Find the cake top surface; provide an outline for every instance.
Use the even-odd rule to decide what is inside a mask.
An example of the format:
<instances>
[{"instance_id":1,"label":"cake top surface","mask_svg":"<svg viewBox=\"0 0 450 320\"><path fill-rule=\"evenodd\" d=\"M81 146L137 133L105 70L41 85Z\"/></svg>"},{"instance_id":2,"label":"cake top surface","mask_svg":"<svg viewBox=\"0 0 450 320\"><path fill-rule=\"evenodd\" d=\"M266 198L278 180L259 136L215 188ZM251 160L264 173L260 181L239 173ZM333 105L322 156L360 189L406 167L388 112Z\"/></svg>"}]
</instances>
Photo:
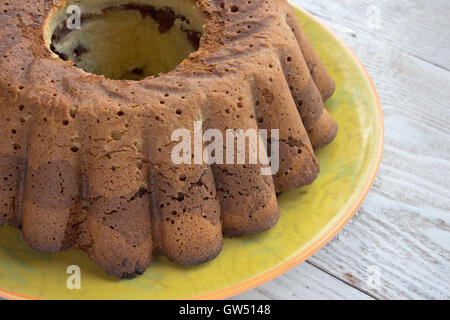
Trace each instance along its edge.
<instances>
[{"instance_id":1,"label":"cake top surface","mask_svg":"<svg viewBox=\"0 0 450 320\"><path fill-rule=\"evenodd\" d=\"M66 7L72 3L86 3L96 7L106 6L112 0L90 1L36 1L31 7L27 2L19 0L11 0L1 16L2 29L0 31L1 51L3 58L0 63L3 71L0 81L0 86L5 88L4 92L18 89L21 95L58 96L70 96L74 103L81 106L95 102L104 101L105 97L112 94L121 98L127 105L149 104L161 101L157 94L149 95L148 91L159 92L164 96L168 91L179 96L201 92L200 86L212 85L211 78L224 80L231 79L230 83L236 83L236 79L251 79L253 73L258 72L257 57L266 56L265 60L276 61L280 45L288 36L284 29L279 27L283 21L283 17L280 13L279 1L229 1L225 4L221 1L196 1L195 5L200 11L205 23L203 27L204 31L198 50L193 53L173 70L158 77L149 77L141 81L111 80L101 76L88 73L74 66L74 62L61 60L49 47L51 20L58 8ZM149 3L157 7L180 3L184 3L180 10L185 11L187 7L194 5L194 1L171 1L139 0L141 4ZM114 0L113 3L128 3L132 0ZM50 78L50 83L42 83L43 77Z\"/></svg>"}]
</instances>

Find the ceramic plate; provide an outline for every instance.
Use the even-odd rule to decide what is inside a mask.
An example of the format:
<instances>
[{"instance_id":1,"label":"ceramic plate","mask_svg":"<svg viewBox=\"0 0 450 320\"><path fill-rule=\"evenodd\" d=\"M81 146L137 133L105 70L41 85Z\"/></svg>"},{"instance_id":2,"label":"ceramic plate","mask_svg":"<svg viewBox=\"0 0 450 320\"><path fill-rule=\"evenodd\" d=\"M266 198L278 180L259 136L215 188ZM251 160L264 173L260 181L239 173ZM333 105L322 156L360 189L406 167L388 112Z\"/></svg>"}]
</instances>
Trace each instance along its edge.
<instances>
[{"instance_id":1,"label":"ceramic plate","mask_svg":"<svg viewBox=\"0 0 450 320\"><path fill-rule=\"evenodd\" d=\"M11 299L180 299L200 298L205 299L220 299L235 295L258 286L282 274L305 260L328 242L349 220L357 210L373 183L381 158L384 137L382 112L375 89L369 76L355 55L335 34L309 14L299 9L297 13L303 27L337 84L337 91L326 104L331 114L339 125L339 134L334 142L317 153L322 169L318 180L311 186L280 194L281 219L275 228L265 233L237 239L226 239L223 252L212 262L197 267L182 267L174 265L162 257L142 276L134 280L120 281L107 275L88 259L87 254L74 250L57 254L42 254L29 249L22 243L19 231L9 227L0 227L0 296ZM81 290L68 290L66 284L67 277L66 270L69 265L79 265L81 272Z\"/></svg>"}]
</instances>

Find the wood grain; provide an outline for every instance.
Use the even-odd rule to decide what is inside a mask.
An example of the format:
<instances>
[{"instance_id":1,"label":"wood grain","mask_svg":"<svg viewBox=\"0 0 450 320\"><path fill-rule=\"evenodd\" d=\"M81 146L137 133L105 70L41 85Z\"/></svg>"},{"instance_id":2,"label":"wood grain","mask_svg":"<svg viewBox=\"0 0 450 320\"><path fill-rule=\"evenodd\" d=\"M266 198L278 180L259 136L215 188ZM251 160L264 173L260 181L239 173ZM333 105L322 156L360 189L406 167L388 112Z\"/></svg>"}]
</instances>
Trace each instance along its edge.
<instances>
[{"instance_id":1,"label":"wood grain","mask_svg":"<svg viewBox=\"0 0 450 320\"><path fill-rule=\"evenodd\" d=\"M369 71L379 92L385 114L386 136L385 151L381 167L374 186L357 214L336 238L306 262L282 276L258 288L233 298L236 299L450 299L450 291L450 71L450 1L446 0L371 0L291 0L320 18L343 38L357 54ZM381 286L377 291L367 286L369 266L377 266L381 272ZM379 7L381 15L380 29L369 29L367 10L372 5Z\"/></svg>"},{"instance_id":2,"label":"wood grain","mask_svg":"<svg viewBox=\"0 0 450 320\"><path fill-rule=\"evenodd\" d=\"M284 276L277 278L259 289L245 293L235 298L238 299L257 299L266 300L270 299L283 300L304 300L317 299L338 300L347 299L370 300L374 298L352 287L308 263L304 263Z\"/></svg>"},{"instance_id":3,"label":"wood grain","mask_svg":"<svg viewBox=\"0 0 450 320\"><path fill-rule=\"evenodd\" d=\"M397 49L423 60L450 70L450 39L449 35L450 25L450 2L446 0L398 0L394 1L388 0L333 0L292 0L291 2L300 6L326 21L342 26L355 35L365 34L387 46ZM379 7L381 16L380 30L371 28L369 22L370 6Z\"/></svg>"},{"instance_id":4,"label":"wood grain","mask_svg":"<svg viewBox=\"0 0 450 320\"><path fill-rule=\"evenodd\" d=\"M373 1L351 0L292 1L318 16L344 39L362 60L372 77L381 99L385 115L386 136L384 158L375 184L358 213L335 239L312 257L309 261L275 280L235 299L256 299L260 298L279 299L336 298L332 293L342 293L342 298L355 293L343 288L343 284L369 298L384 299L450 299L450 293L450 53L450 0ZM367 21L367 9L371 4L380 8L381 18L380 29L369 28ZM381 271L380 287L376 289L369 288L367 282L373 265Z\"/></svg>"}]
</instances>

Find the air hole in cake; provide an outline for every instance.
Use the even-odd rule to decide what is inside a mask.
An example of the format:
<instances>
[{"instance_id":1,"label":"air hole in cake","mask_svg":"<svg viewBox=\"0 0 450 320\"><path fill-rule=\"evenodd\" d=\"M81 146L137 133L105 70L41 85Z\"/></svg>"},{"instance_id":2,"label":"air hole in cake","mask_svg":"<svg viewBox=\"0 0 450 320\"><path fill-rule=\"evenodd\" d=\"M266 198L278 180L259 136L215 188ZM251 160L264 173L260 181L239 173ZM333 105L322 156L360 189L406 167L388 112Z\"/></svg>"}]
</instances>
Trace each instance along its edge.
<instances>
[{"instance_id":1,"label":"air hole in cake","mask_svg":"<svg viewBox=\"0 0 450 320\"><path fill-rule=\"evenodd\" d=\"M72 62L78 67L89 73L103 75L107 78L117 80L141 80L149 76L156 76L172 71L193 52L198 51L203 31L203 26L205 22L200 11L192 0L68 0L64 6L53 10L48 19L44 32L44 38L49 49L63 60Z\"/></svg>"}]
</instances>

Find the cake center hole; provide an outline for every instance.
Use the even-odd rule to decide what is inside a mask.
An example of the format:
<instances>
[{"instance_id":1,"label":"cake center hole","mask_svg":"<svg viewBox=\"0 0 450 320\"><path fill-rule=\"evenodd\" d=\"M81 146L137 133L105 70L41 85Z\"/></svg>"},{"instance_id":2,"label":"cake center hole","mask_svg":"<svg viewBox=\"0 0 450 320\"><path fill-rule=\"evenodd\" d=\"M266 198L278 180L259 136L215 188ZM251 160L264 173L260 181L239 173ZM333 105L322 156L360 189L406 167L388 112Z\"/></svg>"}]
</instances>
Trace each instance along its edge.
<instances>
[{"instance_id":1,"label":"cake center hole","mask_svg":"<svg viewBox=\"0 0 450 320\"><path fill-rule=\"evenodd\" d=\"M113 0L109 3L103 0L72 0L66 2L65 6L59 9L49 18L45 31L46 42L50 49L62 59L66 61L72 61L78 67L87 72L99 75L103 75L107 78L118 80L141 80L149 76L155 76L172 71L177 66L193 52L198 50L203 32L204 21L200 11L191 0L170 0L162 2L158 0L136 0L132 2L121 0Z\"/></svg>"}]
</instances>

